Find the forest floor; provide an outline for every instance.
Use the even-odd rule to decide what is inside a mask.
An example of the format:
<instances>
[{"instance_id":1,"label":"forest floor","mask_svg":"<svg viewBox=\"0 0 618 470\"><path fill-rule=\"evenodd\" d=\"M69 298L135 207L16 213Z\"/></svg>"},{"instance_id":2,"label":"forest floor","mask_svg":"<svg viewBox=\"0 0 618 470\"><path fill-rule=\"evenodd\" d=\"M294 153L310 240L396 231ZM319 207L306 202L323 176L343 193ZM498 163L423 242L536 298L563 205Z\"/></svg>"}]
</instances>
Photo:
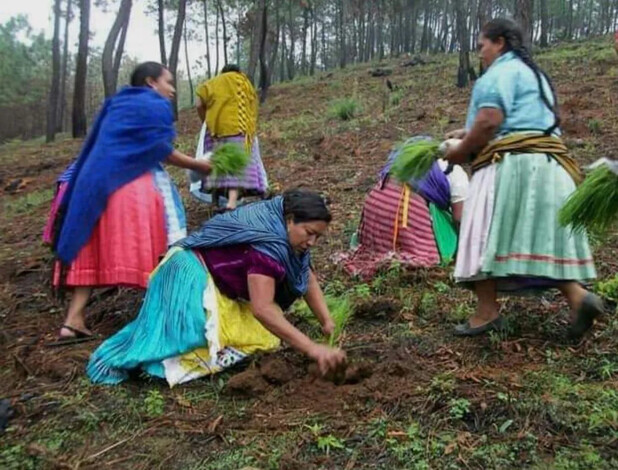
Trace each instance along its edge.
<instances>
[{"instance_id":1,"label":"forest floor","mask_svg":"<svg viewBox=\"0 0 618 470\"><path fill-rule=\"evenodd\" d=\"M315 252L314 263L326 292L350 295L356 313L342 340L351 362L362 362L363 373L354 382L337 386L307 374L308 361L289 349L257 358L239 369L170 389L163 381L135 378L117 387L91 386L83 369L97 341L61 348L46 347L62 323L65 304L53 298L49 286L51 254L40 240L56 177L78 152L81 143L66 139L47 146L39 142L12 142L0 147L0 227L0 398L9 398L15 414L0 441L0 469L66 468L189 469L317 469L398 468L473 469L521 468L589 469L618 468L618 318L615 303L608 302L608 312L581 344L570 344L565 338L568 311L564 300L551 292L540 298L504 298L502 307L509 324L506 334L458 340L450 330L474 310L473 296L451 282L452 268L404 270L395 265L383 270L369 283L348 278L332 256L346 248L358 222L363 200L393 144L420 132L438 136L463 124L470 90L455 88L456 56L430 56L427 64L402 68L403 59L353 67L273 87L260 115L260 144L272 184L279 189L300 185L324 191L330 199L335 221ZM618 57L608 40L565 45L538 54L538 60L557 84L566 141L579 161L586 164L601 156L618 157ZM115 289L97 293L88 309L89 326L105 338L135 317L143 293ZM600 278L593 288L609 299L618 300L618 232L592 242ZM199 122L189 109L180 114L178 146L192 153ZM189 197L182 172L172 171L185 199L192 229L207 217L207 209ZM341 121L329 113L333 100L352 96L363 108L353 120ZM389 94L383 78L372 77L370 71L378 67L393 70L388 79L398 88ZM294 323L315 336L309 324L291 314Z\"/></svg>"}]
</instances>

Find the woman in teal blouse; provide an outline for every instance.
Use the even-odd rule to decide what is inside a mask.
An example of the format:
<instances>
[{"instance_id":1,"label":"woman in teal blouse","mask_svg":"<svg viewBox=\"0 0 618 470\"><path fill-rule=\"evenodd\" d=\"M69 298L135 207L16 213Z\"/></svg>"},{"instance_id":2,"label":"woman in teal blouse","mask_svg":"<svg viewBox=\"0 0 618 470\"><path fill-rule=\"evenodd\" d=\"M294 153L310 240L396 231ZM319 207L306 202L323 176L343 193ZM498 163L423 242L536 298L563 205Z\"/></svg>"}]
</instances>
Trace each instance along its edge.
<instances>
[{"instance_id":1,"label":"woman in teal blouse","mask_svg":"<svg viewBox=\"0 0 618 470\"><path fill-rule=\"evenodd\" d=\"M577 339L592 326L594 318L602 312L602 301L582 287L581 282L594 279L596 274L589 244L584 234L576 234L558 224L557 214L565 199L574 191L582 176L576 164L568 155L560 134L556 95L549 77L535 64L522 42L522 32L511 20L497 19L485 24L480 37L480 55L487 71L475 84L469 108L465 130L456 131L453 136L464 139L459 145L451 148L445 157L453 163L472 162L473 174L468 198L464 205L455 275L457 281L474 289L478 299L477 311L467 322L455 328L455 335L472 336L503 327L497 300L497 291L511 292L534 289L557 288L567 297L573 313L570 335Z\"/></svg>"}]
</instances>

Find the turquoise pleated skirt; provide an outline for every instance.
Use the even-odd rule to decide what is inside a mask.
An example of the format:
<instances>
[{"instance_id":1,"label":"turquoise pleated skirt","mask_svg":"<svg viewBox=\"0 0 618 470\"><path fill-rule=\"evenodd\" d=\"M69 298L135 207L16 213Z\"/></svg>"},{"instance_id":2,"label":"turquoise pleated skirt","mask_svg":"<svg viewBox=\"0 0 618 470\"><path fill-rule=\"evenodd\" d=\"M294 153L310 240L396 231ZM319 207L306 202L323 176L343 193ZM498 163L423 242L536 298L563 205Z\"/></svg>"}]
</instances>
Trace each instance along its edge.
<instances>
[{"instance_id":1,"label":"turquoise pleated skirt","mask_svg":"<svg viewBox=\"0 0 618 470\"><path fill-rule=\"evenodd\" d=\"M558 211L576 187L572 178L556 160L544 154L506 154L502 160L478 171L472 177L468 199L465 203L460 232L460 238L455 275L456 280L465 285L482 279L497 279L499 290L508 291L532 288L555 287L559 282L570 281L584 282L596 278L596 272L587 236L582 233L576 233L558 224Z\"/></svg>"}]
</instances>

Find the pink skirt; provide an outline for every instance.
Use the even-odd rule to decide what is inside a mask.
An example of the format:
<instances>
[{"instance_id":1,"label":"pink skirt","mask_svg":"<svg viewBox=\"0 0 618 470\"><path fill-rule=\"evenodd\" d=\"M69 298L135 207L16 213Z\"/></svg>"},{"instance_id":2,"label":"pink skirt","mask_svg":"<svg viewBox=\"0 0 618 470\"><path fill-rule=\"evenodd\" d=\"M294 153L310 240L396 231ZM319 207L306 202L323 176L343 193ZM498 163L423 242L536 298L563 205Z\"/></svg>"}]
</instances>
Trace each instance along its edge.
<instances>
[{"instance_id":1,"label":"pink skirt","mask_svg":"<svg viewBox=\"0 0 618 470\"><path fill-rule=\"evenodd\" d=\"M146 288L149 276L167 249L167 236L164 201L155 184L153 173L148 171L142 176L120 188L111 197L88 242L80 251L77 257L67 269L65 281L61 284L68 287L87 286L123 286ZM54 268L53 286L60 286L60 264L57 262Z\"/></svg>"},{"instance_id":2,"label":"pink skirt","mask_svg":"<svg viewBox=\"0 0 618 470\"><path fill-rule=\"evenodd\" d=\"M429 267L439 263L440 258L433 230L431 217L426 200L411 190L407 199L407 220L404 221L406 201L404 201L405 194L401 185L389 179L384 186L379 183L372 189L365 201L359 233L360 244L357 250L343 260L344 267L348 272L366 278L373 276L378 268L395 260L410 267Z\"/></svg>"}]
</instances>

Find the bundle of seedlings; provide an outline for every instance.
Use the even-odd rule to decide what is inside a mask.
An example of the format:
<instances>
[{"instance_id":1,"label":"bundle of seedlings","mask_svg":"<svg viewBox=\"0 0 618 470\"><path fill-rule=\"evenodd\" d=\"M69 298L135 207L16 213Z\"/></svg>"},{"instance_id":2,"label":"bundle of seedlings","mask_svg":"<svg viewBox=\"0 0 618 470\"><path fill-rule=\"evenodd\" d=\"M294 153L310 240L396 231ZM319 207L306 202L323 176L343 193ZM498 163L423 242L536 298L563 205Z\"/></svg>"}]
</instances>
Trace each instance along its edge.
<instances>
[{"instance_id":1,"label":"bundle of seedlings","mask_svg":"<svg viewBox=\"0 0 618 470\"><path fill-rule=\"evenodd\" d=\"M238 176L242 175L249 163L251 158L241 145L230 143L224 143L215 149L210 160L212 167L212 172L213 176Z\"/></svg>"},{"instance_id":2,"label":"bundle of seedlings","mask_svg":"<svg viewBox=\"0 0 618 470\"><path fill-rule=\"evenodd\" d=\"M398 155L393 163L390 172L396 179L403 183L410 181L412 179L417 180L425 176L431 169L433 164L442 154L439 143L433 140L419 140L417 141L405 144L400 149Z\"/></svg>"},{"instance_id":3,"label":"bundle of seedlings","mask_svg":"<svg viewBox=\"0 0 618 470\"><path fill-rule=\"evenodd\" d=\"M561 209L559 215L559 222L564 226L571 226L574 231L587 231L598 234L604 234L618 219L618 163L608 161L599 165L588 175L584 181L568 199Z\"/></svg>"}]
</instances>

